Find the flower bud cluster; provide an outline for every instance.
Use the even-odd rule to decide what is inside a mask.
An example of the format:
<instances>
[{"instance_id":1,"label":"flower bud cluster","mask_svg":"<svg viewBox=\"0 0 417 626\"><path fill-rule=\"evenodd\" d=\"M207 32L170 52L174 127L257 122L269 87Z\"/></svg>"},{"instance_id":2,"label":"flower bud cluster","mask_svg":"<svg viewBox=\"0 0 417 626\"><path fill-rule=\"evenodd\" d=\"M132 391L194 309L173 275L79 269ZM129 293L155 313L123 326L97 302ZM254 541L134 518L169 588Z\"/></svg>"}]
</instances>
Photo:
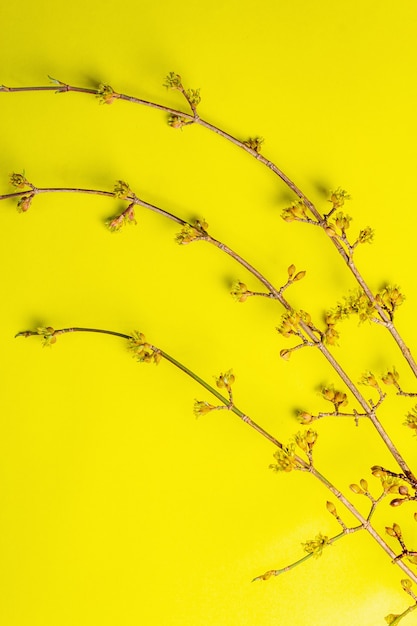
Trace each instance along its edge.
<instances>
[{"instance_id":1,"label":"flower bud cluster","mask_svg":"<svg viewBox=\"0 0 417 626\"><path fill-rule=\"evenodd\" d=\"M291 443L287 446L283 446L282 448L278 448L274 453L274 458L276 459L276 463L270 464L269 468L276 472L282 471L287 473L295 469L300 469L302 467L296 457L295 452L295 443Z\"/></svg>"},{"instance_id":2,"label":"flower bud cluster","mask_svg":"<svg viewBox=\"0 0 417 626\"><path fill-rule=\"evenodd\" d=\"M56 343L57 337L56 339L56 334L54 328L50 327L37 327L36 331L38 335L42 336L42 344L44 347L51 346L55 343Z\"/></svg>"},{"instance_id":3,"label":"flower bud cluster","mask_svg":"<svg viewBox=\"0 0 417 626\"><path fill-rule=\"evenodd\" d=\"M380 466L376 465L371 468L372 473L375 477L380 478L383 490L386 495L393 494L397 494L402 497L395 498L390 501L390 506L397 507L407 501L415 498L409 493L409 488L400 477L393 475L387 470Z\"/></svg>"},{"instance_id":4,"label":"flower bud cluster","mask_svg":"<svg viewBox=\"0 0 417 626\"><path fill-rule=\"evenodd\" d=\"M297 433L294 437L295 444L302 450L307 454L311 453L312 450L317 440L318 434L317 432L311 429L310 429Z\"/></svg>"},{"instance_id":5,"label":"flower bud cluster","mask_svg":"<svg viewBox=\"0 0 417 626\"><path fill-rule=\"evenodd\" d=\"M181 245L184 245L199 239L208 235L207 231L208 225L205 220L196 220L191 224L184 224L180 232L175 236L175 241Z\"/></svg>"},{"instance_id":6,"label":"flower bud cluster","mask_svg":"<svg viewBox=\"0 0 417 626\"><path fill-rule=\"evenodd\" d=\"M23 174L17 173L12 173L9 179L12 186L18 189L23 189L26 187L32 187L32 186L28 181Z\"/></svg>"},{"instance_id":7,"label":"flower bud cluster","mask_svg":"<svg viewBox=\"0 0 417 626\"><path fill-rule=\"evenodd\" d=\"M235 382L235 377L233 373L232 369L227 370L224 374L222 373L217 377L216 378L216 386L220 389L225 389L230 393L231 389L231 385Z\"/></svg>"},{"instance_id":8,"label":"flower bud cluster","mask_svg":"<svg viewBox=\"0 0 417 626\"><path fill-rule=\"evenodd\" d=\"M287 270L289 283L296 282L304 278L306 274L306 271L304 270L297 272L296 273L296 268L294 264L291 264L288 268Z\"/></svg>"},{"instance_id":9,"label":"flower bud cluster","mask_svg":"<svg viewBox=\"0 0 417 626\"><path fill-rule=\"evenodd\" d=\"M261 137L255 137L253 138L248 138L247 140L243 141L244 145L258 153L260 153L263 142L264 144L264 139Z\"/></svg>"},{"instance_id":10,"label":"flower bud cluster","mask_svg":"<svg viewBox=\"0 0 417 626\"><path fill-rule=\"evenodd\" d=\"M120 231L122 227L126 224L136 224L135 213L135 203L130 203L128 207L118 215L106 221L106 225L111 232L116 232Z\"/></svg>"},{"instance_id":11,"label":"flower bud cluster","mask_svg":"<svg viewBox=\"0 0 417 626\"><path fill-rule=\"evenodd\" d=\"M394 312L405 300L405 296L402 294L397 286L388 286L375 295L375 299L377 303L389 313L391 317Z\"/></svg>"},{"instance_id":12,"label":"flower bud cluster","mask_svg":"<svg viewBox=\"0 0 417 626\"><path fill-rule=\"evenodd\" d=\"M379 389L380 388L377 380L374 374L370 371L365 371L362 375L359 381L359 384L370 386L374 388Z\"/></svg>"},{"instance_id":13,"label":"flower bud cluster","mask_svg":"<svg viewBox=\"0 0 417 626\"><path fill-rule=\"evenodd\" d=\"M238 302L245 302L252 293L245 284L237 280L233 285L230 293L234 299Z\"/></svg>"},{"instance_id":14,"label":"flower bud cluster","mask_svg":"<svg viewBox=\"0 0 417 626\"><path fill-rule=\"evenodd\" d=\"M347 406L348 402L347 394L341 391L336 390L332 385L328 387L323 387L321 392L322 397L330 402L334 405L336 412L340 407Z\"/></svg>"},{"instance_id":15,"label":"flower bud cluster","mask_svg":"<svg viewBox=\"0 0 417 626\"><path fill-rule=\"evenodd\" d=\"M404 425L412 429L413 430L415 435L417 436L417 405L416 405L407 413L406 418L406 422L405 420Z\"/></svg>"},{"instance_id":16,"label":"flower bud cluster","mask_svg":"<svg viewBox=\"0 0 417 626\"><path fill-rule=\"evenodd\" d=\"M337 229L343 233L349 228L350 223L352 219L349 215L343 213L343 212L339 211L339 212L335 214L332 224Z\"/></svg>"},{"instance_id":17,"label":"flower bud cluster","mask_svg":"<svg viewBox=\"0 0 417 626\"><path fill-rule=\"evenodd\" d=\"M306 542L302 543L302 546L305 552L312 554L316 558L320 557L324 548L330 544L329 538L319 533L315 538Z\"/></svg>"},{"instance_id":18,"label":"flower bud cluster","mask_svg":"<svg viewBox=\"0 0 417 626\"><path fill-rule=\"evenodd\" d=\"M120 180L117 180L114 186L113 193L116 198L124 200L125 198L126 200L129 195L132 195L132 192L128 183L124 181Z\"/></svg>"},{"instance_id":19,"label":"flower bud cluster","mask_svg":"<svg viewBox=\"0 0 417 626\"><path fill-rule=\"evenodd\" d=\"M349 487L355 494L368 495L369 491L368 490L368 484L366 480L365 479L361 479L360 481L360 485L356 484L350 484Z\"/></svg>"},{"instance_id":20,"label":"flower bud cluster","mask_svg":"<svg viewBox=\"0 0 417 626\"><path fill-rule=\"evenodd\" d=\"M180 75L175 73L176 72L171 72L166 76L164 85L163 86L169 89L180 90L182 89L182 80Z\"/></svg>"},{"instance_id":21,"label":"flower bud cluster","mask_svg":"<svg viewBox=\"0 0 417 626\"><path fill-rule=\"evenodd\" d=\"M214 406L205 401L203 401L195 400L194 405L193 411L195 416L199 417L203 416L212 411L218 408Z\"/></svg>"},{"instance_id":22,"label":"flower bud cluster","mask_svg":"<svg viewBox=\"0 0 417 626\"><path fill-rule=\"evenodd\" d=\"M358 315L360 322L374 318L376 314L374 306L362 290L358 290L349 295L344 298L343 302L337 304L334 308L329 310L325 315L325 322L327 326L324 336L324 341L330 345L335 345L339 337L339 333L335 327L337 323L347 318L352 314Z\"/></svg>"},{"instance_id":23,"label":"flower bud cluster","mask_svg":"<svg viewBox=\"0 0 417 626\"><path fill-rule=\"evenodd\" d=\"M289 207L285 208L281 214L282 219L287 222L298 221L303 221L308 220L307 207L303 200L299 200L292 203Z\"/></svg>"},{"instance_id":24,"label":"flower bud cluster","mask_svg":"<svg viewBox=\"0 0 417 626\"><path fill-rule=\"evenodd\" d=\"M176 129L190 124L190 121L186 118L182 116L171 114L168 117L168 125Z\"/></svg>"},{"instance_id":25,"label":"flower bud cluster","mask_svg":"<svg viewBox=\"0 0 417 626\"><path fill-rule=\"evenodd\" d=\"M402 538L402 532L400 526L396 523L394 523L392 527L387 527L385 528L386 532L389 536L394 537L398 539Z\"/></svg>"},{"instance_id":26,"label":"flower bud cluster","mask_svg":"<svg viewBox=\"0 0 417 626\"><path fill-rule=\"evenodd\" d=\"M193 110L201 103L200 89L187 89L183 94L187 97L186 98Z\"/></svg>"},{"instance_id":27,"label":"flower bud cluster","mask_svg":"<svg viewBox=\"0 0 417 626\"><path fill-rule=\"evenodd\" d=\"M117 99L121 96L115 92L111 86L107 84L100 84L97 91L96 96L99 100L100 104L110 104L114 102Z\"/></svg>"},{"instance_id":28,"label":"flower bud cluster","mask_svg":"<svg viewBox=\"0 0 417 626\"><path fill-rule=\"evenodd\" d=\"M350 199L351 197L346 191L339 187L335 190L331 192L331 196L330 197L329 202L331 202L333 206L333 210L335 210L344 206L345 201Z\"/></svg>"},{"instance_id":29,"label":"flower bud cluster","mask_svg":"<svg viewBox=\"0 0 417 626\"><path fill-rule=\"evenodd\" d=\"M357 242L361 244L368 243L372 243L374 238L374 230L369 227L365 227L367 228L361 230L359 233L358 237Z\"/></svg>"},{"instance_id":30,"label":"flower bud cluster","mask_svg":"<svg viewBox=\"0 0 417 626\"><path fill-rule=\"evenodd\" d=\"M308 325L311 324L311 318L310 314L302 310L298 311L293 310L287 312L283 314L281 318L281 322L280 326L276 327L277 332L283 336L287 338L294 334L298 335L301 329L300 324L302 322Z\"/></svg>"},{"instance_id":31,"label":"flower bud cluster","mask_svg":"<svg viewBox=\"0 0 417 626\"><path fill-rule=\"evenodd\" d=\"M128 348L139 362L152 363L158 364L161 360L162 356L159 350L153 347L151 344L147 343L144 334L137 331L133 331L131 338L129 339Z\"/></svg>"},{"instance_id":32,"label":"flower bud cluster","mask_svg":"<svg viewBox=\"0 0 417 626\"><path fill-rule=\"evenodd\" d=\"M389 371L383 376L381 378L382 382L387 385L393 385L397 388L399 387L398 382L399 378L399 374L395 368L394 366L393 369Z\"/></svg>"}]
</instances>

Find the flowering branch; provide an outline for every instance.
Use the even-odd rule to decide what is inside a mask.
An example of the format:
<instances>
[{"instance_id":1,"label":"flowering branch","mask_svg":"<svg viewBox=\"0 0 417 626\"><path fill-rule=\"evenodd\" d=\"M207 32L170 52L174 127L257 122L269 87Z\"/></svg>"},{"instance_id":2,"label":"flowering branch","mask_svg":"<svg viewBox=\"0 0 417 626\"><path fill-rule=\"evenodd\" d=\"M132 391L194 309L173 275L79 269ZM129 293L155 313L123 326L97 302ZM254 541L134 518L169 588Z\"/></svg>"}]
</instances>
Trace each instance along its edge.
<instances>
[{"instance_id":1,"label":"flowering branch","mask_svg":"<svg viewBox=\"0 0 417 626\"><path fill-rule=\"evenodd\" d=\"M312 322L310 315L304 311L296 312L283 293L291 285L305 277L305 271L296 272L295 265L288 267L288 279L282 287L277 288L255 267L224 243L211 236L208 232L208 224L203 220L196 220L190 223L169 212L139 198L126 182L119 180L115 185L113 192L89 189L71 188L37 187L21 174L11 174L11 183L21 191L0 195L0 200L18 198L18 205L31 202L36 195L44 193L84 193L119 199L128 203L127 208L106 223L111 231L119 230L125 222L135 222L134 206L139 206L153 211L183 226L176 238L177 242L184 245L196 241L204 241L213 245L232 258L249 272L266 288L268 297L277 301L286 309L281 326L277 330L284 336L296 335L302 342L293 348L281 350L281 356L287 360L291 353L304 347L316 347L343 381L373 425L413 487L417 489L417 479L378 419L376 412L377 405L368 402L326 346L325 336ZM236 287L231 291L235 298L240 293L239 299L250 294L244 284L239 282L240 287ZM361 417L360 413L356 412L356 417ZM336 412L340 406L335 405Z\"/></svg>"},{"instance_id":2,"label":"flowering branch","mask_svg":"<svg viewBox=\"0 0 417 626\"><path fill-rule=\"evenodd\" d=\"M352 514L359 522L359 527L347 528L338 515L335 506L329 501L326 506L328 510L338 521L342 525L343 531L330 540L320 534L316 539L304 544L304 549L311 555L319 556L325 546L344 536L362 529L366 531L390 557L394 563L404 571L411 580L417 583L417 575L403 562L402 557L415 554L407 552L398 557L371 524L370 519L376 505L376 500L372 504L371 510L366 519L355 507L315 466L312 460L312 451L317 439L317 433L311 430L304 433L296 435L294 443L286 446L255 422L234 404L230 386L234 383L234 376L231 370L219 376L216 380L216 386L228 392L228 397L225 396L176 359L158 347L148 342L143 334L135 331L131 334L127 334L110 330L80 327L71 327L56 330L52 327L41 327L34 330L19 331L15 337L25 337L38 336L43 338L43 345L52 345L60 335L77 332L99 333L117 337L128 341L128 346L133 355L138 361L158 364L162 359L169 362L191 378L210 393L223 405L235 414L245 423L265 438L277 448L274 456L278 463L270 466L277 471L284 471L299 470L308 472L327 488ZM296 444L307 456L308 462L294 452ZM204 414L218 407L204 403L208 410L203 410L198 414ZM255 578L268 578L288 569L271 571L276 573ZM290 569L306 560L306 557L287 567Z\"/></svg>"},{"instance_id":3,"label":"flowering branch","mask_svg":"<svg viewBox=\"0 0 417 626\"><path fill-rule=\"evenodd\" d=\"M177 91L182 95L190 108L191 114L158 103L117 92L109 84L101 84L95 89L74 86L53 78L49 77L53 84L49 86L8 87L4 85L0 85L0 92L9 93L52 91L59 94L71 92L97 96L101 104L113 104L117 99L163 111L169 115L169 124L175 128L180 128L185 125L197 124L206 128L244 150L269 169L283 181L299 199L289 219L285 211L283 217L289 221L304 221L320 227L330 239L358 283L365 296L375 309L378 315L378 322L385 326L397 344L414 374L417 378L417 364L408 348L395 326L392 317L378 300L362 276L353 260L353 253L358 244L372 240L373 232L369 229L362 230L354 243L350 244L347 238L346 231L349 226L350 218L339 211L349 196L344 190L339 189L332 193L332 209L326 214L321 214L314 204L281 169L261 154L262 138L250 138L246 140L240 140L216 126L202 119L197 113L197 107L201 100L199 89L185 89L180 75L170 71L163 86Z\"/></svg>"}]
</instances>

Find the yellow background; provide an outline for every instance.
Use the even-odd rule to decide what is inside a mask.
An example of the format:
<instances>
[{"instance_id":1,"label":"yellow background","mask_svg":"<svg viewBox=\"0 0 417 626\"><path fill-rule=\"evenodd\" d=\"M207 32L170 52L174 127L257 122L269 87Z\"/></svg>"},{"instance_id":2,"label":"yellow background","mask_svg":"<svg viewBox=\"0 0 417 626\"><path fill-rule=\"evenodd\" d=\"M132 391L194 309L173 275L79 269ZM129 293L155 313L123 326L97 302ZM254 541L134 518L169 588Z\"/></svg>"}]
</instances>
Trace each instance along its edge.
<instances>
[{"instance_id":1,"label":"yellow background","mask_svg":"<svg viewBox=\"0 0 417 626\"><path fill-rule=\"evenodd\" d=\"M115 200L83 196L38 196L28 214L18 215L13 201L1 202L2 307L1 311L0 560L0 622L6 626L234 626L382 624L384 615L402 611L410 602L400 588L401 573L378 547L360 533L336 543L320 558L266 583L251 583L252 577L302 557L301 543L321 532L335 535L340 528L324 507L328 494L306 474L274 475L268 468L274 448L227 411L196 420L191 409L195 398L211 400L207 393L164 361L157 367L135 364L122 340L95 335L66 335L51 349L41 349L38 339L14 340L16 332L41 325L105 327L127 333L136 329L212 383L214 376L232 366L236 375L235 400L239 407L285 443L298 428L293 409L325 410L318 388L338 381L317 353L302 351L284 363L278 351L288 345L275 331L282 313L278 305L263 298L238 305L227 295L232 281L240 278L256 291L258 284L229 258L202 243L181 247L174 243L176 225L146 211L138 211L138 225L112 236L102 224L122 206ZM389 282L399 283L408 297L397 322L411 348L415 342L416 114L416 10L414 1L215 1L151 2L74 0L70 3L22 2L1 7L1 83L12 86L48 84L47 75L88 88L107 81L117 90L181 108L180 96L161 87L169 70L179 72L188 87L201 87L200 115L242 139L258 135L265 138L263 153L283 169L325 211L327 190L340 185L351 193L352 230L371 225L376 229L375 245L358 250L357 261L374 290ZM282 222L280 212L292 198L280 180L240 150L200 127L172 130L161 112L121 102L101 107L93 97L74 94L0 94L1 153L1 193L9 193L8 174L22 171L37 186L80 186L112 190L115 179L125 179L139 196L187 219L206 217L212 234L228 243L280 286L291 262L308 275L287 293L294 305L308 310L316 320L354 285L333 247L317 229ZM341 490L365 476L377 494L380 484L368 474L371 464L394 465L369 424L329 420L318 423L317 465ZM355 319L343 325L341 346L333 351L356 381L366 367L380 374L395 363L405 388L417 389L395 347L381 328L358 327ZM415 467L416 443L401 423L414 401L391 396L380 413L398 445ZM382 507L376 517L381 529L398 521L416 549L411 511ZM366 513L364 500L351 498Z\"/></svg>"}]
</instances>

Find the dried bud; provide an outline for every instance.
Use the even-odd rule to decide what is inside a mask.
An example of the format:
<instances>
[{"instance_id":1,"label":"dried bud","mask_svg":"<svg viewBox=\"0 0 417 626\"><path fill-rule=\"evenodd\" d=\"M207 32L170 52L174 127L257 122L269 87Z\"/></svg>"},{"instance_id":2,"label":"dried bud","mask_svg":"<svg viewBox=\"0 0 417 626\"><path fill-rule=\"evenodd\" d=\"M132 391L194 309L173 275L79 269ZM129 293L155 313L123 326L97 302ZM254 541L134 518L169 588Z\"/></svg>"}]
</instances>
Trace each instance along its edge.
<instances>
[{"instance_id":1,"label":"dried bud","mask_svg":"<svg viewBox=\"0 0 417 626\"><path fill-rule=\"evenodd\" d=\"M391 501L390 504L393 507L397 507L401 505L405 501L404 499L396 498Z\"/></svg>"},{"instance_id":2,"label":"dried bud","mask_svg":"<svg viewBox=\"0 0 417 626\"><path fill-rule=\"evenodd\" d=\"M362 494L363 492L363 491L359 485L355 484L350 484L349 487L354 493L358 494Z\"/></svg>"},{"instance_id":3,"label":"dried bud","mask_svg":"<svg viewBox=\"0 0 417 626\"><path fill-rule=\"evenodd\" d=\"M33 200L34 196L33 192L32 194L20 197L17 204L17 209L19 213L26 212L30 208L32 200Z\"/></svg>"}]
</instances>

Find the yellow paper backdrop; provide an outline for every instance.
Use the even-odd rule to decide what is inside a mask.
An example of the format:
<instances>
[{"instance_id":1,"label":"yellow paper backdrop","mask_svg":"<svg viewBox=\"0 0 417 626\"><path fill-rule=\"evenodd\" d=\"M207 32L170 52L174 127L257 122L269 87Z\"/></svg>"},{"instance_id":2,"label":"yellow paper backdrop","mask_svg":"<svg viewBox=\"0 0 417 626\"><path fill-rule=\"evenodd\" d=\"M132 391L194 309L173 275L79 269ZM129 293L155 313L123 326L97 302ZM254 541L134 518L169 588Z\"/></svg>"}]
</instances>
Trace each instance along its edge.
<instances>
[{"instance_id":1,"label":"yellow paper backdrop","mask_svg":"<svg viewBox=\"0 0 417 626\"><path fill-rule=\"evenodd\" d=\"M129 334L135 328L211 383L219 372L234 368L236 405L285 443L300 427L294 418L295 409L326 410L318 388L338 381L318 352L303 350L284 362L278 352L289 345L275 331L283 310L265 297L238 304L227 294L237 278L256 291L260 285L229 258L203 243L180 247L173 242L178 226L151 212L137 211L137 225L111 236L103 222L123 206L119 201L89 196L56 194L37 197L28 213L19 216L12 201L1 202L2 307L0 333L2 384L0 454L0 622L6 626L163 626L380 625L387 613L400 613L411 601L400 588L401 573L368 537L359 533L334 544L322 557L268 582L251 583L252 578L270 569L282 567L303 556L301 544L320 532L332 536L340 529L324 506L329 494L306 473L274 474L268 468L274 448L226 410L194 419L193 399L212 400L207 393L166 362L153 366L133 362L122 340L98 335L66 335L51 349L41 349L38 339L13 339L16 332L42 325L105 327ZM371 225L377 231L375 244L358 249L357 261L373 290L388 282L400 284L408 299L398 316L398 325L410 346L415 348L415 231L417 224L414 184L417 165L415 2L286 0L253 2L190 0L52 3L23 1L2 6L1 83L12 86L48 84L48 76L92 89L104 81L119 91L182 108L180 95L161 87L169 70L179 72L188 87L201 88L200 115L240 138L264 136L263 154L278 164L325 211L327 191L340 185L351 193L352 231ZM123 102L100 106L94 97L80 94L0 93L1 147L0 157L1 193L10 193L9 173L22 171L35 185L83 187L112 190L115 180L125 179L140 197L186 219L206 218L212 234L234 248L280 286L290 263L308 272L287 294L294 306L308 310L320 325L322 314L355 285L333 247L317 228L283 222L279 214L292 198L282 182L243 151L200 127L170 129L163 113ZM364 477L378 494L379 482L370 476L370 465L395 466L370 424L330 419L318 423L317 466L342 490ZM343 324L341 345L333 351L355 381L367 367L381 375L395 363L405 389L417 389L394 344L380 327L358 326L355 320ZM402 452L415 467L416 443L402 423L414 400L390 396L380 414ZM416 550L412 507L395 510L383 505L375 517L380 529L397 521ZM351 494L354 502L366 514L366 501Z\"/></svg>"}]
</instances>

